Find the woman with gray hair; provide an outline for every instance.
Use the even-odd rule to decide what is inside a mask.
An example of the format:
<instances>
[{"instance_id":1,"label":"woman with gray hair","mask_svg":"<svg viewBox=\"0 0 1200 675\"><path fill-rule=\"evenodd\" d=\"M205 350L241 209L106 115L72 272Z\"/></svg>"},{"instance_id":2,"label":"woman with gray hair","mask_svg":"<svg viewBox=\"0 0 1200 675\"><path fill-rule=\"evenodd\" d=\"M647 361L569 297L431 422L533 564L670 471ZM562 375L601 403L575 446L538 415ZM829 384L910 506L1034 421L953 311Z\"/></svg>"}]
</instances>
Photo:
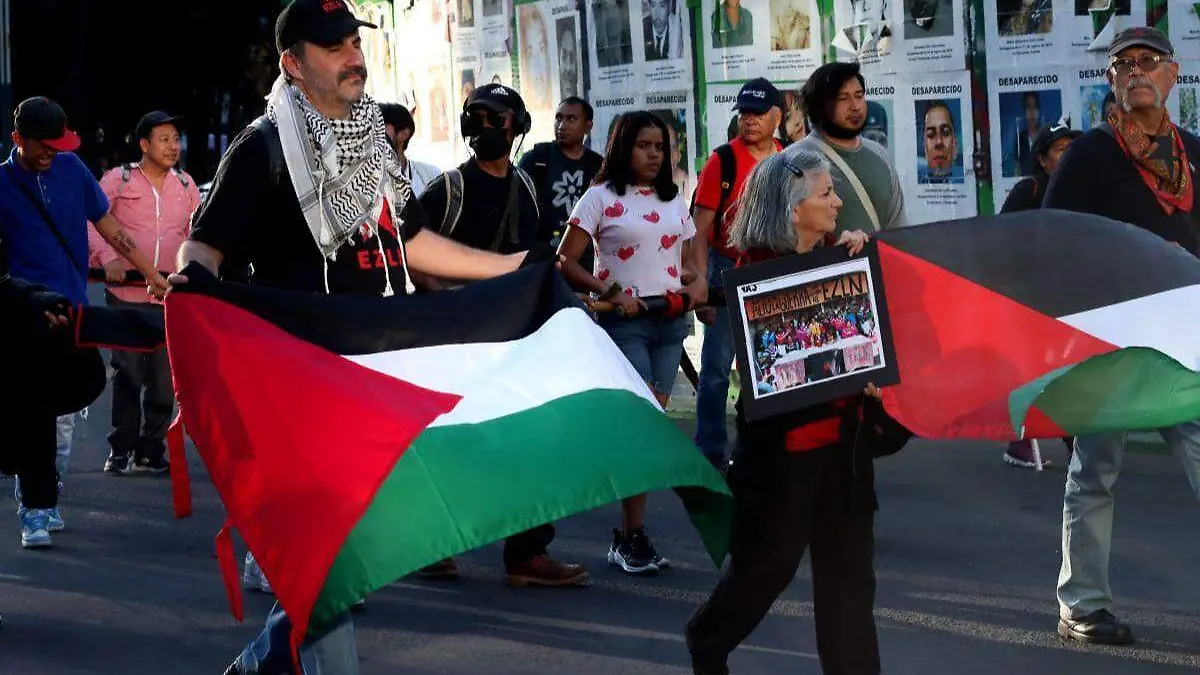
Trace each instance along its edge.
<instances>
[{"instance_id":1,"label":"woman with gray hair","mask_svg":"<svg viewBox=\"0 0 1200 675\"><path fill-rule=\"evenodd\" d=\"M808 407L761 421L746 421L740 395L737 404L737 443L727 476L735 501L729 563L711 596L690 619L685 633L695 675L728 675L727 656L754 630L795 575L805 551L811 546L814 608L818 652L825 675L879 675L880 663L873 612L875 589L873 562L875 496L873 458L898 451L912 435L883 411L878 388L870 384L861 394ZM868 241L865 233L845 231L835 236L840 205L824 156L795 146L759 162L748 178L730 234L732 244L743 252L738 266L790 255L804 255L819 246L845 246L851 256L860 252Z\"/></svg>"}]
</instances>

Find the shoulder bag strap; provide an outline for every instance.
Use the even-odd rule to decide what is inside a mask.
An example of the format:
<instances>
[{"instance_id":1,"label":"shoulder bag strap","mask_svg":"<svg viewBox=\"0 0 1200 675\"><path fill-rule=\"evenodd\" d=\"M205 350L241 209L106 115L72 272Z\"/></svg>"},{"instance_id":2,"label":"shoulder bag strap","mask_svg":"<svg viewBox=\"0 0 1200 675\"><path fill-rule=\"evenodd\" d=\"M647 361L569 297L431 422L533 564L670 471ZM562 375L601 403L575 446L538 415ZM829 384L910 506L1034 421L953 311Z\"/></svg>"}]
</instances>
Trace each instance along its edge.
<instances>
[{"instance_id":1,"label":"shoulder bag strap","mask_svg":"<svg viewBox=\"0 0 1200 675\"><path fill-rule=\"evenodd\" d=\"M75 258L72 251L47 210L44 203L29 190L28 186L24 185L14 173L10 164L4 164L4 168L9 174L11 180L34 207L53 234L62 248L68 259L86 281L87 273Z\"/></svg>"},{"instance_id":2,"label":"shoulder bag strap","mask_svg":"<svg viewBox=\"0 0 1200 675\"><path fill-rule=\"evenodd\" d=\"M879 231L881 228L877 213L871 200L864 186L856 174L840 155L822 139L813 134L813 137L821 150L837 167L851 184L871 221L875 231Z\"/></svg>"}]
</instances>

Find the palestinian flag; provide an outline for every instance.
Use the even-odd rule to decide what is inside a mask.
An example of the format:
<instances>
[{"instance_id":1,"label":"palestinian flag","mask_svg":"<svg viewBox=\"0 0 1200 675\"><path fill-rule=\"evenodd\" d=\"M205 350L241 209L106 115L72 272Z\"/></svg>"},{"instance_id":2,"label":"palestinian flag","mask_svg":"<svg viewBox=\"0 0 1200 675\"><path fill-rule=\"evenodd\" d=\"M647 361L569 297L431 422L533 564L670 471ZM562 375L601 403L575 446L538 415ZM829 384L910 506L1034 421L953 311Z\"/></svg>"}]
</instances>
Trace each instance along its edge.
<instances>
[{"instance_id":1,"label":"palestinian flag","mask_svg":"<svg viewBox=\"0 0 1200 675\"><path fill-rule=\"evenodd\" d=\"M1200 343L1194 313L1200 305L1200 259L1144 229L1095 216L1052 210L1042 210L925 225L883 232L877 237L901 384L883 390L886 408L892 416L922 438L960 437L1001 440L1056 437L1114 431L1155 429L1200 418Z\"/></svg>"},{"instance_id":2,"label":"palestinian flag","mask_svg":"<svg viewBox=\"0 0 1200 675\"><path fill-rule=\"evenodd\" d=\"M320 627L372 591L422 567L542 524L641 493L675 488L716 564L724 558L732 505L724 481L667 416L619 350L586 313L549 262L455 291L395 298L324 296L218 282L198 267L189 268L190 283L170 295L165 306L166 336L182 418L228 511L228 525L218 542L231 601L240 620L240 600L228 528L236 528L271 582L279 600L296 627L295 645L307 628ZM95 333L113 332L112 313L81 318L81 333ZM183 451L181 431L172 444Z\"/></svg>"}]
</instances>

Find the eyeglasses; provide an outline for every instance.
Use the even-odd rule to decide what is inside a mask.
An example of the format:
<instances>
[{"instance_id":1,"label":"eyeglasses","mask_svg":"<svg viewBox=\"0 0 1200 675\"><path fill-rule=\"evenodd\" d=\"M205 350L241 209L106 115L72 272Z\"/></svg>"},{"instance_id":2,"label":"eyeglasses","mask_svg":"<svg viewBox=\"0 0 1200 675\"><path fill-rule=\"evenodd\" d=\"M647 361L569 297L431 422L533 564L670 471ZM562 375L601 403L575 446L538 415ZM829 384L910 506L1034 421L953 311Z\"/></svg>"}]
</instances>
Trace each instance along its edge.
<instances>
[{"instance_id":1,"label":"eyeglasses","mask_svg":"<svg viewBox=\"0 0 1200 675\"><path fill-rule=\"evenodd\" d=\"M1110 63L1110 67L1115 74L1124 76L1132 72L1133 68L1136 66L1144 73L1150 73L1156 70L1161 63L1168 62L1172 60L1169 56L1160 54L1145 54L1135 60L1128 58L1115 59Z\"/></svg>"}]
</instances>

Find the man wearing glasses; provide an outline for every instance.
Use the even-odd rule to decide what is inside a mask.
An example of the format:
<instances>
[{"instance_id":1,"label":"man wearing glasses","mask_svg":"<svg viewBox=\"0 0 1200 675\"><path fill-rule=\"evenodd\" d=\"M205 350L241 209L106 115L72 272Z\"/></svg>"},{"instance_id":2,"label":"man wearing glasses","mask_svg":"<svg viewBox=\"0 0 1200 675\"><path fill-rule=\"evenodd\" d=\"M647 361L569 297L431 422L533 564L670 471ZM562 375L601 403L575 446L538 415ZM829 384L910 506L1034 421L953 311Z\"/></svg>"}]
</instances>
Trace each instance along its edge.
<instances>
[{"instance_id":1,"label":"man wearing glasses","mask_svg":"<svg viewBox=\"0 0 1200 675\"><path fill-rule=\"evenodd\" d=\"M1200 215L1195 203L1196 162L1200 162L1200 140L1172 122L1164 106L1180 70L1171 43L1162 32L1146 26L1121 31L1110 45L1107 77L1117 104L1106 122L1070 144L1049 184L1043 207L1096 214L1144 228L1197 255ZM1133 632L1114 615L1108 572L1114 507L1112 489L1120 473L1126 433L1079 437L1069 466L1064 499L1063 560L1058 585L1060 612L1059 635L1086 643L1125 645L1134 643ZM1158 431L1181 463L1193 488L1200 496L1200 422L1195 421Z\"/></svg>"}]
</instances>

